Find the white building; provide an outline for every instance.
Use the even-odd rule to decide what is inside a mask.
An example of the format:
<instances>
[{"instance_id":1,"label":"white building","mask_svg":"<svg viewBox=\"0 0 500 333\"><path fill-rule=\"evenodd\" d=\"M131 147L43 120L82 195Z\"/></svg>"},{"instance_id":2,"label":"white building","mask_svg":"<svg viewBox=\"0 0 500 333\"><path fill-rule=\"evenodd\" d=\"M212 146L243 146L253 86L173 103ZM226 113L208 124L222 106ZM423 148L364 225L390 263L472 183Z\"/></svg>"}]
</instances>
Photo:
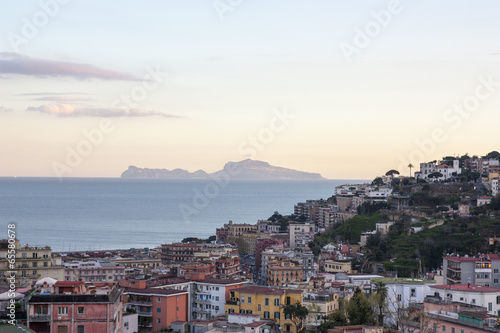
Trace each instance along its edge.
<instances>
[{"instance_id":1,"label":"white building","mask_svg":"<svg viewBox=\"0 0 500 333\"><path fill-rule=\"evenodd\" d=\"M302 224L289 224L289 236L290 248L294 249L296 246L301 244L299 240L308 239L314 235L315 229L315 224L313 223L304 223Z\"/></svg>"},{"instance_id":2,"label":"white building","mask_svg":"<svg viewBox=\"0 0 500 333\"><path fill-rule=\"evenodd\" d=\"M372 282L381 281L385 283L387 288L388 313L397 314L399 309L405 309L412 303L423 303L425 296L432 295L431 289L430 288L435 285L435 281L429 280L406 278L382 278L380 279L373 279ZM386 324L391 325L395 323L396 318L389 316L385 318Z\"/></svg>"},{"instance_id":3,"label":"white building","mask_svg":"<svg viewBox=\"0 0 500 333\"><path fill-rule=\"evenodd\" d=\"M192 308L193 314L193 319L200 320L207 320L214 317L225 315L225 310L226 294L230 294L228 290L244 286L247 282L247 281L223 279L217 279L207 278L201 281L196 281L194 285L194 294L193 301L194 303Z\"/></svg>"},{"instance_id":4,"label":"white building","mask_svg":"<svg viewBox=\"0 0 500 333\"><path fill-rule=\"evenodd\" d=\"M420 171L415 173L415 178L425 179L429 179L429 175L435 172L440 172L443 176L438 179L444 180L448 179L453 176L454 173L461 174L462 170L459 166L459 159L454 159L452 165L452 166L447 165L445 159L438 164L435 162L424 163L420 163Z\"/></svg>"},{"instance_id":5,"label":"white building","mask_svg":"<svg viewBox=\"0 0 500 333\"><path fill-rule=\"evenodd\" d=\"M493 178L491 183L492 195L494 198L499 192L500 188L499 183L499 179L497 178Z\"/></svg>"},{"instance_id":6,"label":"white building","mask_svg":"<svg viewBox=\"0 0 500 333\"><path fill-rule=\"evenodd\" d=\"M485 307L490 315L500 315L500 302L497 302L498 297L500 297L500 289L498 288L489 287L472 284L462 284L458 285L436 285L430 287L430 292L435 296L439 296L444 300L446 300Z\"/></svg>"},{"instance_id":7,"label":"white building","mask_svg":"<svg viewBox=\"0 0 500 333\"><path fill-rule=\"evenodd\" d=\"M376 223L376 231L379 232L384 235L388 233L389 229L395 222L389 221L391 222L380 223Z\"/></svg>"},{"instance_id":8,"label":"white building","mask_svg":"<svg viewBox=\"0 0 500 333\"><path fill-rule=\"evenodd\" d=\"M64 264L65 268L65 281L99 282L112 282L122 280L125 278L125 267L117 263L96 261L72 261Z\"/></svg>"}]
</instances>

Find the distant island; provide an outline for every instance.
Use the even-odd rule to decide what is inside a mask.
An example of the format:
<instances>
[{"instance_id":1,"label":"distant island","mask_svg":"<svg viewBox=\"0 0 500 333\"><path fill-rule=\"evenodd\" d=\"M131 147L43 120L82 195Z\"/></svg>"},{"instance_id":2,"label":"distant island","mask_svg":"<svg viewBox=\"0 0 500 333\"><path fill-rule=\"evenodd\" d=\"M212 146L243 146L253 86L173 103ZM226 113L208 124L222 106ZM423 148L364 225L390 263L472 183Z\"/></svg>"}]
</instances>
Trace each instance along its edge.
<instances>
[{"instance_id":1,"label":"distant island","mask_svg":"<svg viewBox=\"0 0 500 333\"><path fill-rule=\"evenodd\" d=\"M191 172L181 169L168 170L166 169L158 169L140 168L133 166L129 166L129 168L121 174L121 178L148 178L171 179L209 179L220 176L227 173L231 174L233 179L278 180L326 180L318 173L311 173L280 167L272 166L266 162L248 159L238 162L227 162L222 170L212 173L208 173L202 170Z\"/></svg>"}]
</instances>

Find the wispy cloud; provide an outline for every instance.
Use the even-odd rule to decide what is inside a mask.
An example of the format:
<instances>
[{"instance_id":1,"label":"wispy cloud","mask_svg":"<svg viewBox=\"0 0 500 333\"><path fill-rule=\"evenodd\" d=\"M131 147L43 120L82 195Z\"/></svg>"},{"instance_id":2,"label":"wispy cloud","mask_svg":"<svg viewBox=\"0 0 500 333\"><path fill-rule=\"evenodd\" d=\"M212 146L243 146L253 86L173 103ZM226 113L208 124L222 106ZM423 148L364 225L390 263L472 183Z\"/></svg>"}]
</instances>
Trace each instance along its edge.
<instances>
[{"instance_id":1,"label":"wispy cloud","mask_svg":"<svg viewBox=\"0 0 500 333\"><path fill-rule=\"evenodd\" d=\"M118 71L102 69L92 65L79 63L58 61L29 57L10 52L0 52L0 74L12 74L45 77L70 77L82 79L96 78L106 80L138 80L138 78L132 75Z\"/></svg>"},{"instance_id":2,"label":"wispy cloud","mask_svg":"<svg viewBox=\"0 0 500 333\"><path fill-rule=\"evenodd\" d=\"M39 92L37 93L25 93L15 95L17 96L42 96L57 95L55 96L62 95L93 95L89 93L70 92L63 93L47 92Z\"/></svg>"},{"instance_id":3,"label":"wispy cloud","mask_svg":"<svg viewBox=\"0 0 500 333\"><path fill-rule=\"evenodd\" d=\"M158 116L170 118L181 118L178 116L172 115L153 110L135 109L113 108L83 107L76 106L65 104L45 104L38 107L28 107L25 111L33 111L61 117L137 117Z\"/></svg>"},{"instance_id":4,"label":"wispy cloud","mask_svg":"<svg viewBox=\"0 0 500 333\"><path fill-rule=\"evenodd\" d=\"M6 106L0 106L0 112L12 112L13 110L13 109L5 107Z\"/></svg>"},{"instance_id":5,"label":"wispy cloud","mask_svg":"<svg viewBox=\"0 0 500 333\"><path fill-rule=\"evenodd\" d=\"M59 102L63 102L67 103L70 102L74 102L91 101L92 99L84 97L70 96L46 96L44 97L34 98L31 100L46 101Z\"/></svg>"}]
</instances>

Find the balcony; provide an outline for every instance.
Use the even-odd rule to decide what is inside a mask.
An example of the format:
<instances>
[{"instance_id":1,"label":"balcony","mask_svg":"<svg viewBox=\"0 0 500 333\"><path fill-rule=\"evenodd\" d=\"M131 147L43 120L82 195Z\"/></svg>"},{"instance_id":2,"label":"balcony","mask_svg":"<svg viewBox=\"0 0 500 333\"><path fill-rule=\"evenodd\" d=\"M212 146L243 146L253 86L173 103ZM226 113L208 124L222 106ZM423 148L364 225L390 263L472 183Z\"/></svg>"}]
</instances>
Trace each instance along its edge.
<instances>
[{"instance_id":1,"label":"balcony","mask_svg":"<svg viewBox=\"0 0 500 333\"><path fill-rule=\"evenodd\" d=\"M209 295L211 294L210 291L206 291L201 289L196 288L195 290L195 294L200 294Z\"/></svg>"},{"instance_id":2,"label":"balcony","mask_svg":"<svg viewBox=\"0 0 500 333\"><path fill-rule=\"evenodd\" d=\"M141 316L152 317L152 312L142 311L137 311L138 315Z\"/></svg>"},{"instance_id":3,"label":"balcony","mask_svg":"<svg viewBox=\"0 0 500 333\"><path fill-rule=\"evenodd\" d=\"M196 303L209 304L211 304L212 300L208 299L201 299L197 298L193 301Z\"/></svg>"},{"instance_id":4,"label":"balcony","mask_svg":"<svg viewBox=\"0 0 500 333\"><path fill-rule=\"evenodd\" d=\"M199 308L195 308L194 307L193 312L200 313L210 314L211 312L211 310L209 309Z\"/></svg>"},{"instance_id":5,"label":"balcony","mask_svg":"<svg viewBox=\"0 0 500 333\"><path fill-rule=\"evenodd\" d=\"M144 301L131 299L127 301L127 304L133 305L146 306L152 306L152 301Z\"/></svg>"},{"instance_id":6,"label":"balcony","mask_svg":"<svg viewBox=\"0 0 500 333\"><path fill-rule=\"evenodd\" d=\"M51 315L49 314L33 314L29 316L29 320L33 322L41 322L50 321L51 317Z\"/></svg>"}]
</instances>

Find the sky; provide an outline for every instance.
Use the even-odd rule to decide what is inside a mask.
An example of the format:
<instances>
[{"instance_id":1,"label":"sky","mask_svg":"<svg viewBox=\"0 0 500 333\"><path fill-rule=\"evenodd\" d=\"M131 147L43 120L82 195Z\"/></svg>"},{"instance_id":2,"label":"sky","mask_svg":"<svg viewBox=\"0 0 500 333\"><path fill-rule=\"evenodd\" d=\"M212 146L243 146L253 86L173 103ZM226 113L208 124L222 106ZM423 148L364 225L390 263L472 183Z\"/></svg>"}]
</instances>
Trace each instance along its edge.
<instances>
[{"instance_id":1,"label":"sky","mask_svg":"<svg viewBox=\"0 0 500 333\"><path fill-rule=\"evenodd\" d=\"M112 1L66 0L17 1L1 0L0 43L0 176L37 177L117 177L132 164L138 167L215 171L220 170L226 162L250 158L268 162L273 165L317 173L332 179L371 179L393 168L408 175L408 165L465 153L481 155L500 148L500 1L389 1L367 0L354 1L242 0Z\"/></svg>"}]
</instances>

